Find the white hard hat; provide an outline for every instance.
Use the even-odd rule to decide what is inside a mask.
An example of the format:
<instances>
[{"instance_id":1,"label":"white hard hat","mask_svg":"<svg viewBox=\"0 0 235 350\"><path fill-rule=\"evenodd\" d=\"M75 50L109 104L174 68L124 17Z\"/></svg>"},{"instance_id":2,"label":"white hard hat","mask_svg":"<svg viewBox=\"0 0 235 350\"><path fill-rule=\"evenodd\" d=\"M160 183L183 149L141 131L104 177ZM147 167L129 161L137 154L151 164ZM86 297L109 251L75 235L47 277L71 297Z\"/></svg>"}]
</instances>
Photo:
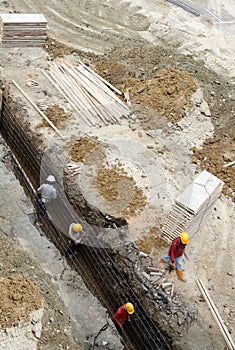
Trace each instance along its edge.
<instances>
[{"instance_id":1,"label":"white hard hat","mask_svg":"<svg viewBox=\"0 0 235 350\"><path fill-rule=\"evenodd\" d=\"M53 182L51 183L55 182L55 177L53 175L49 175L47 179L45 179L49 182Z\"/></svg>"}]
</instances>

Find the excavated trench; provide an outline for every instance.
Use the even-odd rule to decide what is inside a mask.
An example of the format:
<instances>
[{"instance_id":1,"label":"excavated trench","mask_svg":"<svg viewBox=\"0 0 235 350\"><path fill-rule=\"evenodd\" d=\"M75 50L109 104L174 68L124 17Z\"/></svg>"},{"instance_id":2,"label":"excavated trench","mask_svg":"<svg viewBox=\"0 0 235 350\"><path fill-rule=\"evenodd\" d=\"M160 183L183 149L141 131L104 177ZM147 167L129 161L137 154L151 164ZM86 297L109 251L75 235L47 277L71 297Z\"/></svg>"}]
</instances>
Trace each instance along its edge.
<instances>
[{"instance_id":1,"label":"excavated trench","mask_svg":"<svg viewBox=\"0 0 235 350\"><path fill-rule=\"evenodd\" d=\"M149 314L147 305L152 301L147 299L143 292L141 284L134 271L135 259L127 259L127 255L137 256L139 252L132 243L124 247L114 249L108 248L96 248L95 236L92 232L86 231L93 241L91 245L80 245L78 249L68 258L68 262L82 277L87 286L107 310L110 316L123 303L128 300L134 303L136 309L136 313L133 317L133 322L127 324L122 336L125 349L149 350L156 349L171 349L171 339L158 325L156 321ZM16 104L13 100L3 98L1 116L1 131L4 138L12 151L13 155L15 173L24 188L26 193L30 196L35 207L42 229L47 236L55 245L60 250L61 254L67 256L69 249L69 240L67 236L55 226L49 216L44 214L41 210L37 201L34 190L39 186L41 169L40 167L42 154L37 144L37 140L32 138L32 134L14 114ZM60 224L59 227L68 228L67 223L75 220L74 215L70 211L65 202L61 199L59 191L53 215ZM73 206L80 217L85 217L86 213L79 208L79 204L75 202ZM102 225L109 225L105 221L105 217L100 214ZM88 230L93 230L90 225Z\"/></svg>"}]
</instances>

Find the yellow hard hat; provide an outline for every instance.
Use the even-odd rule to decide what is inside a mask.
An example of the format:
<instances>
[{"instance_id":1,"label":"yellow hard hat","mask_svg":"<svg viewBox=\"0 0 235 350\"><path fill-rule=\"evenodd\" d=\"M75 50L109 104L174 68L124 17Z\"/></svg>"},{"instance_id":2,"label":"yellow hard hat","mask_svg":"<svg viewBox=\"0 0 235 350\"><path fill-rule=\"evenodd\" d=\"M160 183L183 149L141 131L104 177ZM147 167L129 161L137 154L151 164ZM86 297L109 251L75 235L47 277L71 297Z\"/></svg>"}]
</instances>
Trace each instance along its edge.
<instances>
[{"instance_id":1,"label":"yellow hard hat","mask_svg":"<svg viewBox=\"0 0 235 350\"><path fill-rule=\"evenodd\" d=\"M129 314L133 314L135 312L133 304L128 302L127 304L126 302L126 307L125 305L126 310Z\"/></svg>"},{"instance_id":2,"label":"yellow hard hat","mask_svg":"<svg viewBox=\"0 0 235 350\"><path fill-rule=\"evenodd\" d=\"M75 232L78 232L82 230L82 225L78 223L77 224L73 224L73 227L72 227Z\"/></svg>"},{"instance_id":3,"label":"yellow hard hat","mask_svg":"<svg viewBox=\"0 0 235 350\"><path fill-rule=\"evenodd\" d=\"M186 245L186 243L187 245L189 241L189 237L187 233L188 232L182 232L180 235L181 242Z\"/></svg>"}]
</instances>

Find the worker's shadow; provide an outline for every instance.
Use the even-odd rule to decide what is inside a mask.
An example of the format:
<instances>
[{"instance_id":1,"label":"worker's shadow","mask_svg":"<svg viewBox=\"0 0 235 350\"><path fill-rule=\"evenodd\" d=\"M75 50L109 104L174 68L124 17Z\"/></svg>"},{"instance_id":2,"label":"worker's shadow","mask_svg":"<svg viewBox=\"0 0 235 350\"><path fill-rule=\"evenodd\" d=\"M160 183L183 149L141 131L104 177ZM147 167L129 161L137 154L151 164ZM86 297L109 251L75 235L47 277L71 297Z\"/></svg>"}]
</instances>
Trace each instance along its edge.
<instances>
[{"instance_id":1,"label":"worker's shadow","mask_svg":"<svg viewBox=\"0 0 235 350\"><path fill-rule=\"evenodd\" d=\"M77 244L75 244L75 242L71 240L70 239L69 244L64 254L65 258L68 259L73 259L75 257L76 253L80 250L82 245L81 242Z\"/></svg>"}]
</instances>

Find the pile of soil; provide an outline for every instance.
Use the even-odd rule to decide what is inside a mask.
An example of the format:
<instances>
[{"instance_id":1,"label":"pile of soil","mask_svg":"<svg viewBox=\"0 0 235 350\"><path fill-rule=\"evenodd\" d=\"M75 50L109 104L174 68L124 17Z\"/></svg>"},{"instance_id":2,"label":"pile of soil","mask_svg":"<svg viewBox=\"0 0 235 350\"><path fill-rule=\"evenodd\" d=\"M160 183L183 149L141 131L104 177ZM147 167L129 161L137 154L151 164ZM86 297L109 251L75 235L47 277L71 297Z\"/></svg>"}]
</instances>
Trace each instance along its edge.
<instances>
[{"instance_id":1,"label":"pile of soil","mask_svg":"<svg viewBox=\"0 0 235 350\"><path fill-rule=\"evenodd\" d=\"M1 294L0 303L0 326L3 328L13 327L18 325L19 321L26 323L26 322L30 322L30 312L41 309L43 306L43 301L41 293L39 289L28 279L18 275L13 275L6 278L0 277L0 296Z\"/></svg>"},{"instance_id":2,"label":"pile of soil","mask_svg":"<svg viewBox=\"0 0 235 350\"><path fill-rule=\"evenodd\" d=\"M133 104L138 104L150 108L166 118L171 122L175 124L182 118L186 109L190 109L193 107L193 103L191 99L193 93L198 89L198 85L195 80L190 74L178 69L167 69L159 70L152 79L137 78L133 72L125 65L108 62L99 62L95 64L95 69L97 73L116 86L122 91L128 90L130 95L130 99Z\"/></svg>"},{"instance_id":3,"label":"pile of soil","mask_svg":"<svg viewBox=\"0 0 235 350\"><path fill-rule=\"evenodd\" d=\"M120 163L119 166L115 165L111 165L110 167L103 167L98 171L97 180L97 188L101 196L105 198L106 200L111 202L114 201L116 206L122 208L120 213L123 217L128 218L135 216L145 209L147 199L142 190L136 186L136 183L133 177L129 176ZM121 201L118 203L115 201Z\"/></svg>"},{"instance_id":4,"label":"pile of soil","mask_svg":"<svg viewBox=\"0 0 235 350\"><path fill-rule=\"evenodd\" d=\"M135 78L135 73L130 70L126 65L118 63L112 62L102 62L104 61L99 62L95 61L97 62L93 62L95 69L96 73L98 74L106 80L110 82L115 86L121 91L125 91L125 87L126 81L129 78Z\"/></svg>"},{"instance_id":5,"label":"pile of soil","mask_svg":"<svg viewBox=\"0 0 235 350\"><path fill-rule=\"evenodd\" d=\"M225 168L221 167L225 164L235 160L235 137L228 136L223 138L216 136L205 140L201 149L198 149L195 147L192 148L194 156L192 160L194 164L199 162L201 169L205 169L223 181L224 181L223 192L226 195L231 197L235 203L235 166L227 167Z\"/></svg>"},{"instance_id":6,"label":"pile of soil","mask_svg":"<svg viewBox=\"0 0 235 350\"><path fill-rule=\"evenodd\" d=\"M75 140L70 147L69 152L69 154L71 158L74 162L84 162L89 154L98 146L99 146L99 142L97 140L91 139L87 137L82 137Z\"/></svg>"},{"instance_id":7,"label":"pile of soil","mask_svg":"<svg viewBox=\"0 0 235 350\"><path fill-rule=\"evenodd\" d=\"M184 115L184 110L193 108L193 103L191 99L193 93L197 90L198 86L192 76L185 72L175 69L166 69L158 72L153 79L145 80L140 80L132 78L126 82L126 87L130 92L130 98L133 103L142 105L150 108L166 118L175 125Z\"/></svg>"},{"instance_id":8,"label":"pile of soil","mask_svg":"<svg viewBox=\"0 0 235 350\"><path fill-rule=\"evenodd\" d=\"M135 243L140 250L147 254L150 254L152 251L154 246L155 247L159 249L161 247L165 247L167 252L167 248L169 248L169 245L161 238L159 229L156 227L152 227L150 230L149 235L145 235L140 238L139 240L135 241Z\"/></svg>"},{"instance_id":9,"label":"pile of soil","mask_svg":"<svg viewBox=\"0 0 235 350\"><path fill-rule=\"evenodd\" d=\"M84 163L87 158L88 155L91 154L93 150L101 144L97 141L99 140L91 139L90 138L85 136L86 137L80 137L72 143L72 144L69 149L69 154L71 158L74 162L80 162Z\"/></svg>"},{"instance_id":10,"label":"pile of soil","mask_svg":"<svg viewBox=\"0 0 235 350\"><path fill-rule=\"evenodd\" d=\"M44 112L44 113L57 128L63 125L64 121L68 120L71 116L73 114L69 113L65 113L64 109L57 105L50 105ZM42 123L41 123L36 127L49 127L49 125L45 119L43 119Z\"/></svg>"}]
</instances>

